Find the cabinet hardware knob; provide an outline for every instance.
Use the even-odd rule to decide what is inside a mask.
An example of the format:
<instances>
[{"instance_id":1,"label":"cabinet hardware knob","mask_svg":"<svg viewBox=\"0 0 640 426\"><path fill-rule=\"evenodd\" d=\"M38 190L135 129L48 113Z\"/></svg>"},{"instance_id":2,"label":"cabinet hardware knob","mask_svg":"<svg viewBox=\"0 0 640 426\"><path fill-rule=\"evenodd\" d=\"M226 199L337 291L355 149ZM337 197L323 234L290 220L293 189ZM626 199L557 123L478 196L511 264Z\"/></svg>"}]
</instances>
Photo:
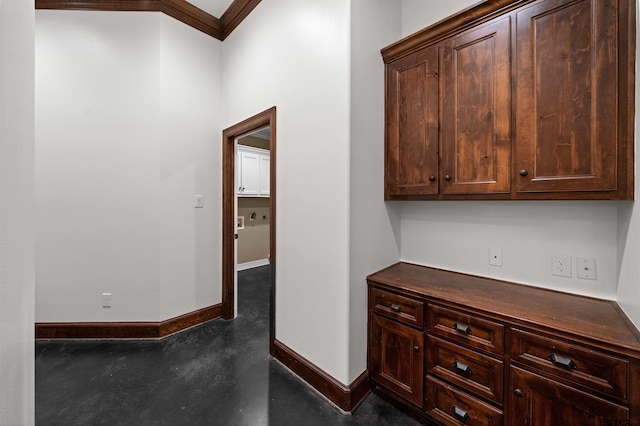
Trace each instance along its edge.
<instances>
[{"instance_id":1,"label":"cabinet hardware knob","mask_svg":"<svg viewBox=\"0 0 640 426\"><path fill-rule=\"evenodd\" d=\"M525 169L521 169L523 170L520 170L519 174L524 177L526 177L528 175L528 171Z\"/></svg>"},{"instance_id":2,"label":"cabinet hardware knob","mask_svg":"<svg viewBox=\"0 0 640 426\"><path fill-rule=\"evenodd\" d=\"M451 176L447 174L447 175L444 176L444 178L446 181L450 181L451 180Z\"/></svg>"},{"instance_id":3,"label":"cabinet hardware knob","mask_svg":"<svg viewBox=\"0 0 640 426\"><path fill-rule=\"evenodd\" d=\"M471 373L471 368L467 365L463 363L456 361L454 361L453 364L454 367L462 372L467 374Z\"/></svg>"},{"instance_id":4,"label":"cabinet hardware knob","mask_svg":"<svg viewBox=\"0 0 640 426\"><path fill-rule=\"evenodd\" d=\"M419 346L415 345L413 348L414 352L417 352L415 353L419 352L420 349Z\"/></svg>"},{"instance_id":5,"label":"cabinet hardware knob","mask_svg":"<svg viewBox=\"0 0 640 426\"><path fill-rule=\"evenodd\" d=\"M522 390L518 389L516 389L515 388L514 393L517 397L523 397L524 394L523 394Z\"/></svg>"},{"instance_id":6,"label":"cabinet hardware knob","mask_svg":"<svg viewBox=\"0 0 640 426\"><path fill-rule=\"evenodd\" d=\"M432 176L429 176L429 180L430 182L434 182L436 179L434 175L430 175Z\"/></svg>"},{"instance_id":7,"label":"cabinet hardware knob","mask_svg":"<svg viewBox=\"0 0 640 426\"><path fill-rule=\"evenodd\" d=\"M453 323L453 328L458 332L469 335L471 334L471 329L469 325L456 323L454 325Z\"/></svg>"},{"instance_id":8,"label":"cabinet hardware knob","mask_svg":"<svg viewBox=\"0 0 640 426\"><path fill-rule=\"evenodd\" d=\"M550 361L556 366L564 368L570 370L577 369L577 366L572 359L553 353L546 358Z\"/></svg>"},{"instance_id":9,"label":"cabinet hardware knob","mask_svg":"<svg viewBox=\"0 0 640 426\"><path fill-rule=\"evenodd\" d=\"M394 303L390 303L389 306L390 309L395 312L398 313L402 312L402 308L400 304Z\"/></svg>"},{"instance_id":10,"label":"cabinet hardware knob","mask_svg":"<svg viewBox=\"0 0 640 426\"><path fill-rule=\"evenodd\" d=\"M467 420L470 418L467 412L461 408L455 405L451 407L451 409L454 415L463 420Z\"/></svg>"}]
</instances>

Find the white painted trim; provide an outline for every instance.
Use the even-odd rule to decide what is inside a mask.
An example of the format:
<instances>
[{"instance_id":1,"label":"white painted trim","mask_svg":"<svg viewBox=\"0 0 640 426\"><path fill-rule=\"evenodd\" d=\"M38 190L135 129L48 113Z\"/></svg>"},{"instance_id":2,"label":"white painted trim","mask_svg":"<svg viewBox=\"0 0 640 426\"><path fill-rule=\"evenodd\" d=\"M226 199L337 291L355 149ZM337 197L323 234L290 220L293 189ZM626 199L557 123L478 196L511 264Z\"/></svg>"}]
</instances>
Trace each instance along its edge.
<instances>
[{"instance_id":1,"label":"white painted trim","mask_svg":"<svg viewBox=\"0 0 640 426\"><path fill-rule=\"evenodd\" d=\"M240 271L257 267L262 266L269 265L269 260L270 259L266 258L265 259L261 259L254 261L242 263L237 265L237 271Z\"/></svg>"}]
</instances>

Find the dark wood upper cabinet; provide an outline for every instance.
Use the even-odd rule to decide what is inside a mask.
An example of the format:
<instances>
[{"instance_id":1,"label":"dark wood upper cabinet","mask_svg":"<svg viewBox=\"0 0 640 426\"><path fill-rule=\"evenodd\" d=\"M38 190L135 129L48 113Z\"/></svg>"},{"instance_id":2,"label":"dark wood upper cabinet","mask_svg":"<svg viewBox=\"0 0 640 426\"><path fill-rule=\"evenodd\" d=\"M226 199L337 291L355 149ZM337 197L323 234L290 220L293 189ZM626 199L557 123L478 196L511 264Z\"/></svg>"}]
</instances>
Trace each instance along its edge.
<instances>
[{"instance_id":1,"label":"dark wood upper cabinet","mask_svg":"<svg viewBox=\"0 0 640 426\"><path fill-rule=\"evenodd\" d=\"M430 47L393 63L387 69L387 102L386 157L387 178L385 184L385 198L392 198L393 196L438 194L438 184L436 180L438 173L438 54L437 47Z\"/></svg>"},{"instance_id":2,"label":"dark wood upper cabinet","mask_svg":"<svg viewBox=\"0 0 640 426\"><path fill-rule=\"evenodd\" d=\"M635 72L635 0L496 0L481 3L382 49L387 72L386 87L386 140L385 199L633 199L634 177L633 149Z\"/></svg>"},{"instance_id":3,"label":"dark wood upper cabinet","mask_svg":"<svg viewBox=\"0 0 640 426\"><path fill-rule=\"evenodd\" d=\"M617 0L583 0L571 2L564 0L548 0L532 5L517 13L516 64L516 135L515 140L517 168L524 171L517 181L517 192L551 191L617 191L617 138L618 38L617 25L618 19Z\"/></svg>"},{"instance_id":4,"label":"dark wood upper cabinet","mask_svg":"<svg viewBox=\"0 0 640 426\"><path fill-rule=\"evenodd\" d=\"M442 145L441 192L447 194L489 193L493 192L510 193L510 166L511 154L510 123L511 115L510 22L508 17L485 26L463 33L444 42L440 50L442 67L441 80L442 87L441 136Z\"/></svg>"}]
</instances>

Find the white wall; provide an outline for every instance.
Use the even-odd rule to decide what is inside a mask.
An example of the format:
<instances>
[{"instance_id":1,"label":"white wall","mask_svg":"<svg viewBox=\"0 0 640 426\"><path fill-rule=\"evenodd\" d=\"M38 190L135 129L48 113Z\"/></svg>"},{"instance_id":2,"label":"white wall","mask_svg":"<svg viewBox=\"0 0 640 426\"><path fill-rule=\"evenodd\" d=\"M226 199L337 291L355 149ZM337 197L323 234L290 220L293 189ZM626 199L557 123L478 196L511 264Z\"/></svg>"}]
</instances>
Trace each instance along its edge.
<instances>
[{"instance_id":1,"label":"white wall","mask_svg":"<svg viewBox=\"0 0 640 426\"><path fill-rule=\"evenodd\" d=\"M221 301L219 227L220 209L220 42L161 13L53 11L41 10L36 15L36 322L92 321L158 321L214 304ZM193 209L193 194L205 194L205 209ZM101 293L112 292L112 308L101 308Z\"/></svg>"},{"instance_id":2,"label":"white wall","mask_svg":"<svg viewBox=\"0 0 640 426\"><path fill-rule=\"evenodd\" d=\"M620 203L619 211L618 240L618 253L620 270L617 299L623 309L638 328L640 328L640 209L634 202ZM635 107L636 115L635 127L636 131L635 162L636 178L638 175L637 171L640 164L640 152L638 140L638 130L640 123L638 116L640 112L640 82L636 80L636 103ZM640 200L640 183L636 179L635 192L635 200ZM640 43L636 42L636 60L640 57ZM636 16L637 27L636 34L640 34L640 19ZM640 0L636 5L636 13L640 12ZM638 67L636 62L636 71Z\"/></svg>"},{"instance_id":3,"label":"white wall","mask_svg":"<svg viewBox=\"0 0 640 426\"><path fill-rule=\"evenodd\" d=\"M618 207L625 203L592 201L542 202L484 202L470 201L466 202L420 202L402 203L401 224L401 257L406 261L581 294L615 300L618 280ZM403 0L403 35L407 35L475 3L474 1L433 1ZM551 257L554 253L573 256L573 278L551 276ZM597 281L577 279L575 269L575 257L596 258ZM488 262L490 247L502 248L503 252L503 267L490 266Z\"/></svg>"},{"instance_id":4,"label":"white wall","mask_svg":"<svg viewBox=\"0 0 640 426\"><path fill-rule=\"evenodd\" d=\"M34 139L33 129L34 29L34 4L23 0L0 0L0 334L0 425L34 425L34 273L33 201L34 189L33 175L34 163L33 157Z\"/></svg>"},{"instance_id":5,"label":"white wall","mask_svg":"<svg viewBox=\"0 0 640 426\"><path fill-rule=\"evenodd\" d=\"M259 4L246 20L223 42L225 103L227 110L226 126L230 126L272 106L277 106L277 141L276 338L341 382L348 383L349 249L349 121L349 2L345 0L271 0Z\"/></svg>"},{"instance_id":6,"label":"white wall","mask_svg":"<svg viewBox=\"0 0 640 426\"><path fill-rule=\"evenodd\" d=\"M402 0L402 37L407 36L464 9L481 2L482 1L476 0Z\"/></svg>"},{"instance_id":7,"label":"white wall","mask_svg":"<svg viewBox=\"0 0 640 426\"><path fill-rule=\"evenodd\" d=\"M350 176L351 180L350 215L350 270L349 329L349 384L366 369L367 318L367 289L365 277L371 273L396 262L400 257L400 205L396 203L384 203L384 66L380 52L381 48L399 39L401 31L401 20L400 9L396 3L385 0L351 0L351 136L350 140L351 150Z\"/></svg>"}]
</instances>

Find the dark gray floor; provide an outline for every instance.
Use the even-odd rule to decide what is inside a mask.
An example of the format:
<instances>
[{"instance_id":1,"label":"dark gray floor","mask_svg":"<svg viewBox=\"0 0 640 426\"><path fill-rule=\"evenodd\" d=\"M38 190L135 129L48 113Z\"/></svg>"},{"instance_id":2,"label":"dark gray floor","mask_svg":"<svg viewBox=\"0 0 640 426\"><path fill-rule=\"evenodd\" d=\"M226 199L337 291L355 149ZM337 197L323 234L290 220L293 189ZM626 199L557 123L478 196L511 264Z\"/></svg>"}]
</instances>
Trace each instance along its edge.
<instances>
[{"instance_id":1,"label":"dark gray floor","mask_svg":"<svg viewBox=\"0 0 640 426\"><path fill-rule=\"evenodd\" d=\"M268 355L269 266L239 272L239 316L233 321L215 320L159 341L36 341L36 425L43 425L337 425L414 425L419 424L373 394L351 415L343 415Z\"/></svg>"}]
</instances>

